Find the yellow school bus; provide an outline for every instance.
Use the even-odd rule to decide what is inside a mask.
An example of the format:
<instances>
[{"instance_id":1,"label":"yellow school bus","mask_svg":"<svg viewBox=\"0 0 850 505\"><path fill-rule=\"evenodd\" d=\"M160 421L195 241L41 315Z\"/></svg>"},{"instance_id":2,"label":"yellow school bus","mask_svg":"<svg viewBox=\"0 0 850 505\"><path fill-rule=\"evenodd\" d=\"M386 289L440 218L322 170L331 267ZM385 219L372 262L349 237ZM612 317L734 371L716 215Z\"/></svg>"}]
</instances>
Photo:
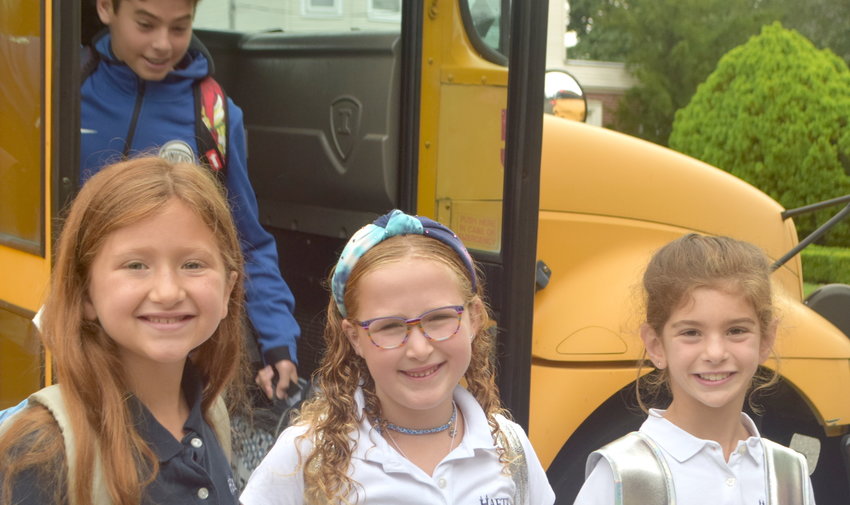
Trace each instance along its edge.
<instances>
[{"instance_id":1,"label":"yellow school bus","mask_svg":"<svg viewBox=\"0 0 850 505\"><path fill-rule=\"evenodd\" d=\"M789 212L760 191L722 171L672 151L614 132L542 113L547 2L498 0L301 0L249 1L203 0L196 16L196 31L215 58L217 79L244 110L249 148L249 173L257 193L262 222L278 239L282 270L295 295L303 335L299 345L300 372L308 375L322 351L317 343L327 296L321 284L346 238L364 223L394 207L433 217L456 229L485 268L489 296L499 321L499 382L504 401L528 432L561 503L570 504L582 480L587 452L637 427L642 419L631 399L641 353L636 287L642 268L655 249L686 232L728 235L756 243L777 261L799 244ZM97 30L94 10L86 0L0 0L0 409L14 404L52 378L48 359L39 346L30 320L40 306L50 271L51 245L63 204L76 192L79 127L79 48ZM814 464L813 480L818 504L847 503L850 450L850 333L818 314L816 300L804 303L799 255L777 265L774 277L781 306L782 328L777 346L783 380L756 419L766 437L800 448Z\"/></svg>"}]
</instances>

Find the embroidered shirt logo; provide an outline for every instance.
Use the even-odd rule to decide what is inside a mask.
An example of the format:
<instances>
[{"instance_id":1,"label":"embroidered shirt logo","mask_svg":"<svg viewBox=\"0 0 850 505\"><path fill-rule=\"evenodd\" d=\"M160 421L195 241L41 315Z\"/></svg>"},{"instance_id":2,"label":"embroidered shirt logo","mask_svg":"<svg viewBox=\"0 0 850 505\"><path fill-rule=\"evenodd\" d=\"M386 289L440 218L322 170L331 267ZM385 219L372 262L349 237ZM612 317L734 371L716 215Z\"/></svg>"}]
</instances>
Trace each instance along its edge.
<instances>
[{"instance_id":1,"label":"embroidered shirt logo","mask_svg":"<svg viewBox=\"0 0 850 505\"><path fill-rule=\"evenodd\" d=\"M194 152L190 146L185 142L180 140L171 140L161 147L158 153L159 157L163 158L173 163L194 163L195 159Z\"/></svg>"},{"instance_id":2,"label":"embroidered shirt logo","mask_svg":"<svg viewBox=\"0 0 850 505\"><path fill-rule=\"evenodd\" d=\"M486 495L479 498L479 505L513 505L513 500L509 497L496 498L492 498Z\"/></svg>"}]
</instances>

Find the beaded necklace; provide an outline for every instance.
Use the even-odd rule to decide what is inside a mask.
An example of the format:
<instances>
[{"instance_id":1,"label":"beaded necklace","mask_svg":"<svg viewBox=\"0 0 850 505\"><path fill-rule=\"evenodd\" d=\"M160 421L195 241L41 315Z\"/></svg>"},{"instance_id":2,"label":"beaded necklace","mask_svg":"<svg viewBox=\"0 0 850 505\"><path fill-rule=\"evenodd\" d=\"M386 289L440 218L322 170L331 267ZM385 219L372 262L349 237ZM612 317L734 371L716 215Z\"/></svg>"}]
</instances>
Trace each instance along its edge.
<instances>
[{"instance_id":1,"label":"beaded necklace","mask_svg":"<svg viewBox=\"0 0 850 505\"><path fill-rule=\"evenodd\" d=\"M456 433L456 426L457 410L455 402L452 400L452 413L450 419L443 425L431 428L421 429L415 429L399 426L389 422L386 422L386 429L409 435L425 435L450 430L449 434L452 438ZM380 418L378 418L376 423L379 427L381 423Z\"/></svg>"},{"instance_id":2,"label":"beaded necklace","mask_svg":"<svg viewBox=\"0 0 850 505\"><path fill-rule=\"evenodd\" d=\"M448 424L452 424L451 428L445 427L432 432L440 432L449 429L450 439L449 452L450 454L454 446L455 438L457 432L457 428L454 422L456 419L456 406L453 400L453 411L452 416ZM401 448L388 430L386 434L392 446L406 459L412 461ZM393 430L403 433L405 432L398 430ZM426 431L424 430L411 430L414 431ZM411 434L417 434L416 432Z\"/></svg>"}]
</instances>

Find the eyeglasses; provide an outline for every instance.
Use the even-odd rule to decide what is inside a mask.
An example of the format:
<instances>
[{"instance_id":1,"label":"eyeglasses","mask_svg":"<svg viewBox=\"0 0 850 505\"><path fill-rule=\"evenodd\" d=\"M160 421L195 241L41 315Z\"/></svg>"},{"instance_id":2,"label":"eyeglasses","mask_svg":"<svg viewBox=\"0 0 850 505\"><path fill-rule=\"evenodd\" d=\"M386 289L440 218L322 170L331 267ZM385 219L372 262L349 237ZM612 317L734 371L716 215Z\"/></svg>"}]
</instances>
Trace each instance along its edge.
<instances>
[{"instance_id":1,"label":"eyeglasses","mask_svg":"<svg viewBox=\"0 0 850 505\"><path fill-rule=\"evenodd\" d=\"M457 333L460 328L464 305L452 305L428 310L416 318L406 319L399 317L381 317L363 321L354 320L358 325L366 330L373 344L382 349L388 350L397 348L404 345L408 340L412 326L418 326L426 338L438 342L447 340Z\"/></svg>"}]
</instances>

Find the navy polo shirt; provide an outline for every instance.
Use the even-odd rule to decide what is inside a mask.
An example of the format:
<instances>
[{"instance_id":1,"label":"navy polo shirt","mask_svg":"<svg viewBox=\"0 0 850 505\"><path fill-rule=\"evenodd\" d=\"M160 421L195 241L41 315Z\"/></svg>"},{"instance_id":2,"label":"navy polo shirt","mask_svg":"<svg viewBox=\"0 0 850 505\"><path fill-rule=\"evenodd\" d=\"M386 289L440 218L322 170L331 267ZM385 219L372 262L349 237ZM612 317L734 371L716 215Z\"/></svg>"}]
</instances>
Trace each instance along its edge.
<instances>
[{"instance_id":1,"label":"navy polo shirt","mask_svg":"<svg viewBox=\"0 0 850 505\"><path fill-rule=\"evenodd\" d=\"M179 441L157 421L147 408L134 395L129 398L129 407L135 419L137 431L153 450L159 461L159 472L155 480L144 490L142 504L149 505L188 504L209 505L237 505L237 489L229 464L212 428L203 418L201 410L203 384L196 369L187 361L182 382L182 389L191 410L184 427L185 436ZM45 482L45 477L34 471L28 471L18 475L13 486L13 503L21 505L39 505L52 502L55 482Z\"/></svg>"},{"instance_id":2,"label":"navy polo shirt","mask_svg":"<svg viewBox=\"0 0 850 505\"><path fill-rule=\"evenodd\" d=\"M213 428L203 419L201 408L203 384L195 368L187 361L182 382L183 391L191 410L184 427L185 436L179 441L155 419L148 409L132 396L135 406L134 411L138 423L136 427L140 435L147 442L159 459L160 469L156 480L150 484L146 490L143 504L163 504L236 505L238 491L232 475L230 465L217 439Z\"/></svg>"}]
</instances>

